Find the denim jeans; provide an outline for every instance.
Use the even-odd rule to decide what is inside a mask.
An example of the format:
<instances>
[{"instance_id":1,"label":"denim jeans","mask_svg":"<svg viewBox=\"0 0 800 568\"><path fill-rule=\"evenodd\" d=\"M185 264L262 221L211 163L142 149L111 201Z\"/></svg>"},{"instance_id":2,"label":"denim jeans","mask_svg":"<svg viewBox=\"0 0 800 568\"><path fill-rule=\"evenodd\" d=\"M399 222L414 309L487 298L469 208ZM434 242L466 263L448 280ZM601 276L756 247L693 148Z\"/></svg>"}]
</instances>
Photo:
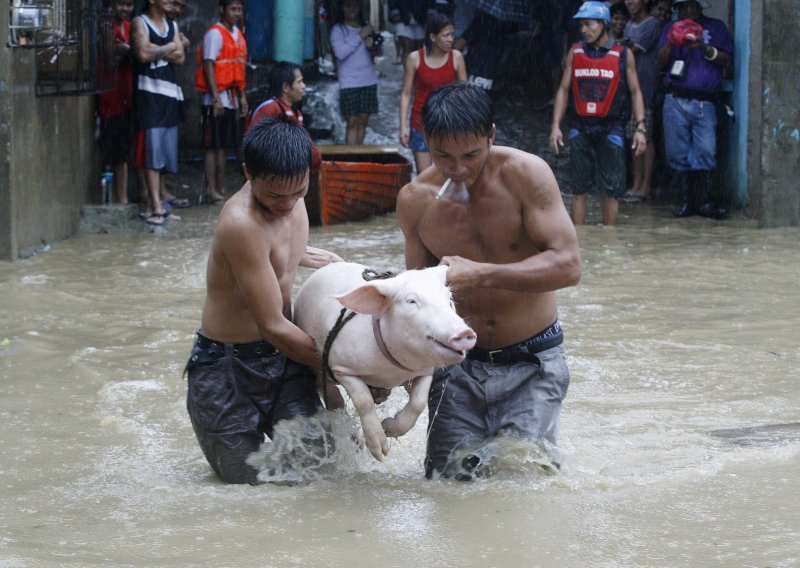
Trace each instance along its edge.
<instances>
[{"instance_id":1,"label":"denim jeans","mask_svg":"<svg viewBox=\"0 0 800 568\"><path fill-rule=\"evenodd\" d=\"M663 114L665 149L669 166L675 171L716 170L716 137L717 117L715 104L711 102L679 97L668 93L664 99Z\"/></svg>"}]
</instances>

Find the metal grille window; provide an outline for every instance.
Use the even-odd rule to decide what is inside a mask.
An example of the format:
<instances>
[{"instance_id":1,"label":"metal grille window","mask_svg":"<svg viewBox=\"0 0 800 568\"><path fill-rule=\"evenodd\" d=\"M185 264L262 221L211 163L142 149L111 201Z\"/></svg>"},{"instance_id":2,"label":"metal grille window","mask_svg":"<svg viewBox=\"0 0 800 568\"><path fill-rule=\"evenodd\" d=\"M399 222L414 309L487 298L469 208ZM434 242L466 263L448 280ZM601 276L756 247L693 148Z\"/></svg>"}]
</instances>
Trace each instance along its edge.
<instances>
[{"instance_id":1,"label":"metal grille window","mask_svg":"<svg viewBox=\"0 0 800 568\"><path fill-rule=\"evenodd\" d=\"M9 35L9 45L33 49L35 53L36 81L36 96L73 95L91 94L114 88L113 52L114 48L113 18L109 12L101 10L103 0L11 0L11 13Z\"/></svg>"}]
</instances>

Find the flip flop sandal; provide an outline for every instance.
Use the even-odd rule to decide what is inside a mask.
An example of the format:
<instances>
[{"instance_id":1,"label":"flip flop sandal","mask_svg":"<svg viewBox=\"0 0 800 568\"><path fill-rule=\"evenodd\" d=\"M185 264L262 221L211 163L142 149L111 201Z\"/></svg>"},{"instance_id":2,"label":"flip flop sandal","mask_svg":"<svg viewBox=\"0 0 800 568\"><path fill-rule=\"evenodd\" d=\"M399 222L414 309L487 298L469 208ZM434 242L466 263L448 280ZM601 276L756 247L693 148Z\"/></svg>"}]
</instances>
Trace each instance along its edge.
<instances>
[{"instance_id":1,"label":"flip flop sandal","mask_svg":"<svg viewBox=\"0 0 800 568\"><path fill-rule=\"evenodd\" d=\"M145 223L153 225L163 225L165 218L163 214L154 213L145 218Z\"/></svg>"},{"instance_id":2,"label":"flip flop sandal","mask_svg":"<svg viewBox=\"0 0 800 568\"><path fill-rule=\"evenodd\" d=\"M191 206L190 200L183 198L173 198L166 201L166 204L174 208L187 208Z\"/></svg>"}]
</instances>

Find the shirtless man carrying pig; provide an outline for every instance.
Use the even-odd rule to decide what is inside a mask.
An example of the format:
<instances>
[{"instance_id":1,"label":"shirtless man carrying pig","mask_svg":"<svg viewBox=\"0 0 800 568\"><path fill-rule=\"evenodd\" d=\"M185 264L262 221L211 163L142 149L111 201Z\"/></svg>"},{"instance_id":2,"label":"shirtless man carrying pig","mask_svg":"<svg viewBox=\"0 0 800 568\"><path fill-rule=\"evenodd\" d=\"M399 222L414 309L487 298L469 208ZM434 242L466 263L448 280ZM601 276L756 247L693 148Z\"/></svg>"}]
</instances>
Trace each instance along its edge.
<instances>
[{"instance_id":1,"label":"shirtless man carrying pig","mask_svg":"<svg viewBox=\"0 0 800 568\"><path fill-rule=\"evenodd\" d=\"M447 283L453 288L457 311L477 334L477 346L469 351L464 362L435 370L429 397L429 435L425 462L427 477L443 476L464 479L480 474L480 464L471 459L452 461L457 451L478 448L495 436L514 436L542 444L556 445L561 403L568 389L569 375L561 345L563 336L558 319L556 290L577 284L582 271L576 233L550 167L540 158L512 148L493 146L495 131L490 98L481 88L458 82L434 91L423 108L424 133L435 168L429 168L400 191L396 213L405 237L406 268L420 268L443 264L448 266Z\"/></svg>"},{"instance_id":2,"label":"shirtless man carrying pig","mask_svg":"<svg viewBox=\"0 0 800 568\"><path fill-rule=\"evenodd\" d=\"M312 339L292 323L291 291L299 267L318 268L341 259L335 254L308 246L309 222L303 198L308 191L311 143L303 127L281 118L263 120L247 132L243 145L245 184L224 206L219 217L207 266L207 292L201 323L187 367L189 387L186 405L199 443L214 472L225 482L258 484L256 469L245 462L248 455L258 449L265 434L271 437L276 422L299 415L310 416L322 407L311 368L321 368L320 356ZM333 408L344 405L336 385L329 384L328 400Z\"/></svg>"}]
</instances>

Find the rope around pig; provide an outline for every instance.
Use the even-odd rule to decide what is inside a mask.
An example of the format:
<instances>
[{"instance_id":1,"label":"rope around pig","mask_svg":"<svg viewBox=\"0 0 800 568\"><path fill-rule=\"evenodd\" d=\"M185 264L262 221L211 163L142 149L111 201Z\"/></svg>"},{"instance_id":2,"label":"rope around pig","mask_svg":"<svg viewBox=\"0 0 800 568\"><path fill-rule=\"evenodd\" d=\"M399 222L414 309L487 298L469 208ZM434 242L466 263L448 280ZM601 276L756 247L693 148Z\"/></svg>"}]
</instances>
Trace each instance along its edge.
<instances>
[{"instance_id":1,"label":"rope around pig","mask_svg":"<svg viewBox=\"0 0 800 568\"><path fill-rule=\"evenodd\" d=\"M336 322L327 335L323 349L322 358L323 381L329 379L336 384L339 384L330 366L329 361L330 351L333 342L345 324L351 320L356 314L356 312L348 312L347 308L342 308ZM389 271L379 272L370 268L365 268L362 274L362 280L369 281L380 279L387 279L395 276L395 272ZM328 407L327 390L323 387L323 400L326 407Z\"/></svg>"}]
</instances>

